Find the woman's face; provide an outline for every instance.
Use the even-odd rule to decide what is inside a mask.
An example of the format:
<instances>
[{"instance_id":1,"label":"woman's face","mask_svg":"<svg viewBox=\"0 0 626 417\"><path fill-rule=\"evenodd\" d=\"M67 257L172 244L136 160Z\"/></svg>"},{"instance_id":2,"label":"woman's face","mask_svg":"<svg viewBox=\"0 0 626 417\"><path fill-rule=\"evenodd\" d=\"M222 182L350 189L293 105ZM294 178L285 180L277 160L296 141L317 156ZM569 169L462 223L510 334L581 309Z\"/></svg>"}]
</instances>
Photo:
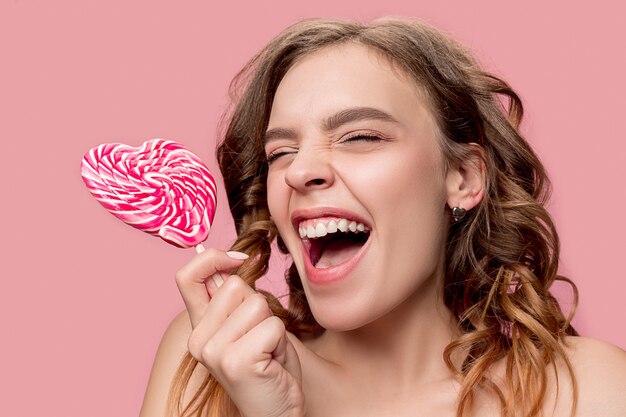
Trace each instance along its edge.
<instances>
[{"instance_id":1,"label":"woman's face","mask_svg":"<svg viewBox=\"0 0 626 417\"><path fill-rule=\"evenodd\" d=\"M371 49L354 43L323 49L300 60L289 70L277 89L270 116L266 139L265 151L271 160L267 180L269 208L273 219L297 267L312 311L318 322L327 329L348 330L360 327L381 317L434 284L440 278L448 220L444 210L447 200L444 160L436 136L437 128L428 106L408 77ZM359 223L363 224L364 232L351 232Z\"/></svg>"}]
</instances>

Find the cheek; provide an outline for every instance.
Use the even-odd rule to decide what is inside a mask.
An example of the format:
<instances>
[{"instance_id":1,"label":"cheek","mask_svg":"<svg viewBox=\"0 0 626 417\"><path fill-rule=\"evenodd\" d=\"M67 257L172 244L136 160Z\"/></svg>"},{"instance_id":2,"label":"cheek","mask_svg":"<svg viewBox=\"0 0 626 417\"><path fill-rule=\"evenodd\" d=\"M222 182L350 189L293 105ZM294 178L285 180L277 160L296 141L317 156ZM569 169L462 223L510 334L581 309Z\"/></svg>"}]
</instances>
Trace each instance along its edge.
<instances>
[{"instance_id":1,"label":"cheek","mask_svg":"<svg viewBox=\"0 0 626 417\"><path fill-rule=\"evenodd\" d=\"M442 223L445 213L446 189L440 163L435 152L416 152L403 164L398 164L391 167L386 187L381 184L379 188L379 195L387 201L387 209L393 207L393 217L390 225L394 232L406 237L414 244L418 243L426 245L436 244L435 240L442 230Z\"/></svg>"},{"instance_id":2,"label":"cheek","mask_svg":"<svg viewBox=\"0 0 626 417\"><path fill-rule=\"evenodd\" d=\"M293 243L283 238L288 235L287 232L291 228L291 224L289 216L289 205L290 191L283 178L277 174L274 175L270 174L267 179L267 202L270 215L275 224L280 235L291 252Z\"/></svg>"},{"instance_id":3,"label":"cheek","mask_svg":"<svg viewBox=\"0 0 626 417\"><path fill-rule=\"evenodd\" d=\"M374 220L388 219L391 213L396 220L413 220L421 211L438 212L442 210L446 200L446 191L444 177L442 173L443 161L436 149L431 149L427 146L419 147L400 147L391 152L375 155L375 157L358 163L346 159L337 165L337 170L341 171L343 180L359 199L364 206L369 209ZM406 211L405 215L413 215L408 219L398 218L399 211Z\"/></svg>"},{"instance_id":4,"label":"cheek","mask_svg":"<svg viewBox=\"0 0 626 417\"><path fill-rule=\"evenodd\" d=\"M387 163L377 163L376 169L368 170L368 174L361 173L362 203L370 211L379 239L375 242L381 246L376 248L385 260L385 270L395 272L399 281L412 280L416 272L427 275L431 273L439 261L442 245L445 238L445 213L446 191L444 178L441 172L442 160L438 158L436 152L422 149L414 149L383 160Z\"/></svg>"},{"instance_id":5,"label":"cheek","mask_svg":"<svg viewBox=\"0 0 626 417\"><path fill-rule=\"evenodd\" d=\"M287 189L285 182L278 174L269 173L267 179L266 185L267 193L267 202L270 214L275 220L282 219L282 218L288 210L288 201L286 197Z\"/></svg>"}]
</instances>

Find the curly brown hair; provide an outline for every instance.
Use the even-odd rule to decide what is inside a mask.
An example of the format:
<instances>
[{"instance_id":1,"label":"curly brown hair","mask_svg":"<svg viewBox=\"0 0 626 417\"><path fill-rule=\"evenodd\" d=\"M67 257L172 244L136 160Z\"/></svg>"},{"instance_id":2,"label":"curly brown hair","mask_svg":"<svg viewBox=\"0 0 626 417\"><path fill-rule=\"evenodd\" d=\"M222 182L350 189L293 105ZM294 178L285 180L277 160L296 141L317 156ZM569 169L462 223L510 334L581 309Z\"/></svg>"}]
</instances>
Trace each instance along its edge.
<instances>
[{"instance_id":1,"label":"curly brown hair","mask_svg":"<svg viewBox=\"0 0 626 417\"><path fill-rule=\"evenodd\" d=\"M364 45L380 53L406 72L426 94L439 127L441 145L448 164L457 163L471 156L470 141L479 144L486 171L485 196L463 221L452 223L448 234L443 295L445 304L457 318L461 337L449 344L443 353L447 366L461 383L456 417L469 415L477 390L486 388L498 396L503 417L539 417L547 388L547 369L550 364L556 373L556 359L565 363L573 384L574 396L571 413L575 413L577 396L576 379L563 347L566 335L578 335L570 323L575 307L567 318L549 289L555 280L564 280L572 286L575 306L578 298L576 287L569 279L558 275L559 240L553 222L544 206L550 194L550 183L541 162L518 130L524 112L520 98L505 81L484 71L464 47L422 21L405 18L384 18L367 23L322 19L308 19L289 26L247 63L230 84L232 107L223 115L221 127L226 126L217 154L238 238L231 249L248 253L251 257L236 273L251 285L268 271L271 244L276 237L281 252L288 253L269 215L266 186L267 166L263 143L274 96L280 81L297 60L322 48L349 42ZM218 382L209 375L187 405L183 404L183 394L198 363L188 352L179 368L170 392L168 415L224 415L233 405ZM286 274L289 291L289 306L285 309L272 294L267 294L272 309L285 323L287 330L301 338L322 332L307 303L300 277L293 263ZM489 367L506 358L506 395L488 375ZM465 355L461 366L455 366L451 357L457 351Z\"/></svg>"}]
</instances>

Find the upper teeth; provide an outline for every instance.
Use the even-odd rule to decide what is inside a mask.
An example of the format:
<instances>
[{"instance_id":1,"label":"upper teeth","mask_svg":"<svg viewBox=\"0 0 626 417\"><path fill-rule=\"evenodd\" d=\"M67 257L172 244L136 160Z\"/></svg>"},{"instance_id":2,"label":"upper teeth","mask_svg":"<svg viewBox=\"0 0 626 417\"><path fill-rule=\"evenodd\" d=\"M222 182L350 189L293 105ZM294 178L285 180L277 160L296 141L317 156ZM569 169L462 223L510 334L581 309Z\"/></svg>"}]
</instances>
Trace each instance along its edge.
<instances>
[{"instance_id":1,"label":"upper teeth","mask_svg":"<svg viewBox=\"0 0 626 417\"><path fill-rule=\"evenodd\" d=\"M299 233L301 238L308 238L310 239L322 237L330 233L336 233L337 231L346 232L360 232L369 231L369 228L362 223L348 220L344 218L334 218L330 219L325 219L303 220L299 225Z\"/></svg>"}]
</instances>

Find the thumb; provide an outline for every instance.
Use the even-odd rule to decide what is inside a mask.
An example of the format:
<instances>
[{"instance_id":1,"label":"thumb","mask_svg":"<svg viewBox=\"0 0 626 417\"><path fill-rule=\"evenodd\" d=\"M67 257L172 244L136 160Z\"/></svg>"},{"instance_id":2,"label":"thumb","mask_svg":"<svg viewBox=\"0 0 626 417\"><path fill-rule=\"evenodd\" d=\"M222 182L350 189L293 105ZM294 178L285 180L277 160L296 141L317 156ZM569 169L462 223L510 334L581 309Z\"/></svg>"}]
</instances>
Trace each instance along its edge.
<instances>
[{"instance_id":1,"label":"thumb","mask_svg":"<svg viewBox=\"0 0 626 417\"><path fill-rule=\"evenodd\" d=\"M287 336L287 331L282 336L273 354L274 359L278 361L293 378L300 384L302 379L301 370L301 366L298 355L293 345Z\"/></svg>"},{"instance_id":2,"label":"thumb","mask_svg":"<svg viewBox=\"0 0 626 417\"><path fill-rule=\"evenodd\" d=\"M226 270L216 269L214 273L209 276L205 283L206 288L210 298L212 298L217 290L225 281L228 275L229 274L225 274ZM225 254L235 262L244 260L248 258L248 255L241 252L233 251L229 251Z\"/></svg>"}]
</instances>

